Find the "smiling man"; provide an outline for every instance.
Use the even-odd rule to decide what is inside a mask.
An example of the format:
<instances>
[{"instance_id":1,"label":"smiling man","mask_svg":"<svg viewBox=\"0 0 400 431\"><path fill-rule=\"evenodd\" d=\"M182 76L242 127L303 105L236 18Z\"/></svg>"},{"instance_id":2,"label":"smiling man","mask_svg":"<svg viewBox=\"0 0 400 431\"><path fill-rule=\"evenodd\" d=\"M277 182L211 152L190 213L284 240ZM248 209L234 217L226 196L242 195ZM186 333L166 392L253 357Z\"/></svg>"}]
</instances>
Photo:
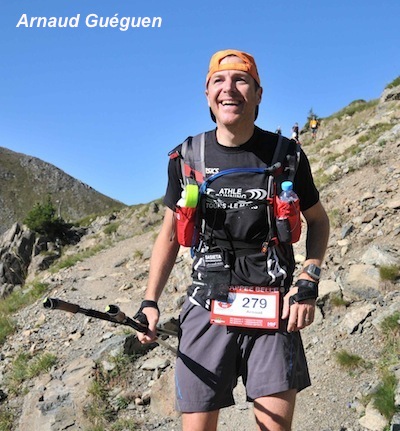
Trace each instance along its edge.
<instances>
[{"instance_id":1,"label":"smiling man","mask_svg":"<svg viewBox=\"0 0 400 431\"><path fill-rule=\"evenodd\" d=\"M232 393L240 376L246 388L247 399L253 402L257 431L290 431L297 393L311 384L299 331L313 322L322 262L326 250L329 232L329 222L314 184L308 159L297 143L254 126L262 96L262 87L254 58L245 52L234 50L224 50L212 55L206 80L206 94L211 116L217 128L187 140L170 153L169 178L164 202L167 208L162 228L157 238L152 256L147 290L140 311L146 315L149 325L148 334L137 334L142 343L154 341L159 317L158 301L172 269L180 246L177 218L181 218L182 207L190 201L182 198L182 185L199 183L200 191L195 220L199 234L194 233L191 241L193 254L192 282L180 315L179 349L176 365L176 403L178 411L182 412L182 430L187 431L217 431L219 409L235 404ZM294 219L299 226L301 211L307 224L306 256L303 269L293 286L294 261L292 243L292 220L286 219L283 225L278 223L276 197L281 190L282 181L291 180L293 189L299 197L299 210ZM283 239L280 226L285 226L290 237ZM188 157L187 148L191 148L197 157Z\"/></svg>"}]
</instances>

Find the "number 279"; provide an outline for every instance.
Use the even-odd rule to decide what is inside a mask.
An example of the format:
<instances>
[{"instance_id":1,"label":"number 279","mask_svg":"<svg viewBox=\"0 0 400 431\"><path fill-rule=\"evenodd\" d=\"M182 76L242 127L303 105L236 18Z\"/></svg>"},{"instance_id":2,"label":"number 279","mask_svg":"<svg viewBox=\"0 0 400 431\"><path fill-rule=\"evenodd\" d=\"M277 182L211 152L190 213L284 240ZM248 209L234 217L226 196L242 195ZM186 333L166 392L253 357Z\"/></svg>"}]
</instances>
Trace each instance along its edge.
<instances>
[{"instance_id":1,"label":"number 279","mask_svg":"<svg viewBox=\"0 0 400 431\"><path fill-rule=\"evenodd\" d=\"M263 309L267 307L267 300L264 298L258 299L260 298L250 297L246 297L244 298L243 299L243 308L261 308Z\"/></svg>"}]
</instances>

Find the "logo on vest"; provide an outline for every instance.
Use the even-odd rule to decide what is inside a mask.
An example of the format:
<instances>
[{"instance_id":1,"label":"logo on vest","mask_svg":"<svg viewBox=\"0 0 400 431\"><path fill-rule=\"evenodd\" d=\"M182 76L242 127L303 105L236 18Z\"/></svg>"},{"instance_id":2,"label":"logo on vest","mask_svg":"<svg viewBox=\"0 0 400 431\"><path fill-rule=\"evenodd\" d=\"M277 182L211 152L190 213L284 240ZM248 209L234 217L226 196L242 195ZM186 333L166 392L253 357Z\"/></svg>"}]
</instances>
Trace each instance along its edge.
<instances>
[{"instance_id":1,"label":"logo on vest","mask_svg":"<svg viewBox=\"0 0 400 431\"><path fill-rule=\"evenodd\" d=\"M219 168L214 168L206 167L205 171L206 175L212 175L218 173L219 173Z\"/></svg>"}]
</instances>

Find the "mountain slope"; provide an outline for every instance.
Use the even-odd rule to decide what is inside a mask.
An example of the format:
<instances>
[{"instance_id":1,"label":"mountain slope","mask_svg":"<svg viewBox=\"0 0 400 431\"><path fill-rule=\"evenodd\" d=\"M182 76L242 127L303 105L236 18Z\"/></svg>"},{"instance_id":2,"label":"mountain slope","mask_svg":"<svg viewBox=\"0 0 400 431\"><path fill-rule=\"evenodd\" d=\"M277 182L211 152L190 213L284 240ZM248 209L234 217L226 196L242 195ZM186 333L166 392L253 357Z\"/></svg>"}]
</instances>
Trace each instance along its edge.
<instances>
[{"instance_id":1,"label":"mountain slope","mask_svg":"<svg viewBox=\"0 0 400 431\"><path fill-rule=\"evenodd\" d=\"M113 209L120 209L125 205L98 192L89 186L72 177L56 167L37 158L15 152L0 146L0 235L17 221L22 221L36 202L44 202L49 195L54 205L58 208L59 214L65 221L73 221L91 214L99 214L109 212Z\"/></svg>"}]
</instances>

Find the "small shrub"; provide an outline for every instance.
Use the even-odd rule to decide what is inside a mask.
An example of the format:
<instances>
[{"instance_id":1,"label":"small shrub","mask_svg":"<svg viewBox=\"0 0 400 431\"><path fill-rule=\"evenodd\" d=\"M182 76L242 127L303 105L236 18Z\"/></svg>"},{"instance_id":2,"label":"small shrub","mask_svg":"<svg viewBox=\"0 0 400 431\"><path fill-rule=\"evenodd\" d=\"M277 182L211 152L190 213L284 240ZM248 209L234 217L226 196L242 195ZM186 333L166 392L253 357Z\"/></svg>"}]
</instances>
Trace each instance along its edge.
<instances>
[{"instance_id":1,"label":"small shrub","mask_svg":"<svg viewBox=\"0 0 400 431\"><path fill-rule=\"evenodd\" d=\"M390 265L386 266L380 266L379 271L380 277L382 281L395 281L400 275L400 270L399 266L395 265Z\"/></svg>"},{"instance_id":2,"label":"small shrub","mask_svg":"<svg viewBox=\"0 0 400 431\"><path fill-rule=\"evenodd\" d=\"M342 296L338 295L333 295L330 300L331 305L334 307L345 307L349 306L349 302L344 300Z\"/></svg>"},{"instance_id":3,"label":"small shrub","mask_svg":"<svg viewBox=\"0 0 400 431\"><path fill-rule=\"evenodd\" d=\"M384 132L393 128L393 125L389 123L378 123L373 126L363 135L357 139L357 142L360 143L370 142L372 143L376 141Z\"/></svg>"},{"instance_id":4,"label":"small shrub","mask_svg":"<svg viewBox=\"0 0 400 431\"><path fill-rule=\"evenodd\" d=\"M59 259L55 264L50 267L50 272L55 273L61 269L67 268L71 267L80 262L95 255L101 251L109 246L111 244L104 242L93 247L85 251L79 252L74 255Z\"/></svg>"},{"instance_id":5,"label":"small shrub","mask_svg":"<svg viewBox=\"0 0 400 431\"><path fill-rule=\"evenodd\" d=\"M395 312L395 313L387 317L382 321L381 326L382 331L386 337L389 337L393 335L400 335L400 312Z\"/></svg>"},{"instance_id":6,"label":"small shrub","mask_svg":"<svg viewBox=\"0 0 400 431\"><path fill-rule=\"evenodd\" d=\"M6 340L8 336L15 332L16 328L16 324L8 317L10 316L1 315L0 313L0 346L3 345Z\"/></svg>"},{"instance_id":7,"label":"small shrub","mask_svg":"<svg viewBox=\"0 0 400 431\"><path fill-rule=\"evenodd\" d=\"M120 223L111 223L104 228L104 232L106 235L110 235L116 233L120 225Z\"/></svg>"},{"instance_id":8,"label":"small shrub","mask_svg":"<svg viewBox=\"0 0 400 431\"><path fill-rule=\"evenodd\" d=\"M13 425L15 417L14 413L9 409L7 408L1 408L0 411L0 431L13 431Z\"/></svg>"},{"instance_id":9,"label":"small shrub","mask_svg":"<svg viewBox=\"0 0 400 431\"><path fill-rule=\"evenodd\" d=\"M329 117L328 116L328 120L335 119L341 120L344 117L348 116L352 117L353 116L357 113L364 111L367 109L377 105L379 103L379 99L375 99L367 102L367 101L360 99L361 100L356 100L352 102L346 107L337 112Z\"/></svg>"},{"instance_id":10,"label":"small shrub","mask_svg":"<svg viewBox=\"0 0 400 431\"><path fill-rule=\"evenodd\" d=\"M375 393L372 394L373 402L374 406L387 420L391 420L391 419L396 412L395 397L395 393L397 385L397 381L395 376L391 373L384 373L381 383L378 387Z\"/></svg>"},{"instance_id":11,"label":"small shrub","mask_svg":"<svg viewBox=\"0 0 400 431\"><path fill-rule=\"evenodd\" d=\"M15 358L12 365L12 369L7 376L7 384L11 392L15 394L19 393L21 384L27 380L38 376L41 374L50 370L57 360L54 355L47 353L33 358L29 353L22 352Z\"/></svg>"},{"instance_id":12,"label":"small shrub","mask_svg":"<svg viewBox=\"0 0 400 431\"><path fill-rule=\"evenodd\" d=\"M336 353L336 359L339 365L344 368L351 370L353 370L359 367L364 366L365 366L365 362L360 356L349 353L344 350L342 350Z\"/></svg>"},{"instance_id":13,"label":"small shrub","mask_svg":"<svg viewBox=\"0 0 400 431\"><path fill-rule=\"evenodd\" d=\"M135 250L133 253L133 257L136 259L142 259L144 254L145 253L141 250Z\"/></svg>"},{"instance_id":14,"label":"small shrub","mask_svg":"<svg viewBox=\"0 0 400 431\"><path fill-rule=\"evenodd\" d=\"M22 308L32 303L43 295L43 293L47 291L48 287L47 283L34 282L31 284L26 285L24 291L14 291L0 302L0 345L4 344L6 338L14 332L16 328L15 324L9 316Z\"/></svg>"},{"instance_id":15,"label":"small shrub","mask_svg":"<svg viewBox=\"0 0 400 431\"><path fill-rule=\"evenodd\" d=\"M400 76L399 76L396 78L390 83L384 88L387 89L388 89L396 87L400 85Z\"/></svg>"},{"instance_id":16,"label":"small shrub","mask_svg":"<svg viewBox=\"0 0 400 431\"><path fill-rule=\"evenodd\" d=\"M341 227L343 224L343 217L341 211L337 208L336 208L329 211L328 216L332 227Z\"/></svg>"}]
</instances>

